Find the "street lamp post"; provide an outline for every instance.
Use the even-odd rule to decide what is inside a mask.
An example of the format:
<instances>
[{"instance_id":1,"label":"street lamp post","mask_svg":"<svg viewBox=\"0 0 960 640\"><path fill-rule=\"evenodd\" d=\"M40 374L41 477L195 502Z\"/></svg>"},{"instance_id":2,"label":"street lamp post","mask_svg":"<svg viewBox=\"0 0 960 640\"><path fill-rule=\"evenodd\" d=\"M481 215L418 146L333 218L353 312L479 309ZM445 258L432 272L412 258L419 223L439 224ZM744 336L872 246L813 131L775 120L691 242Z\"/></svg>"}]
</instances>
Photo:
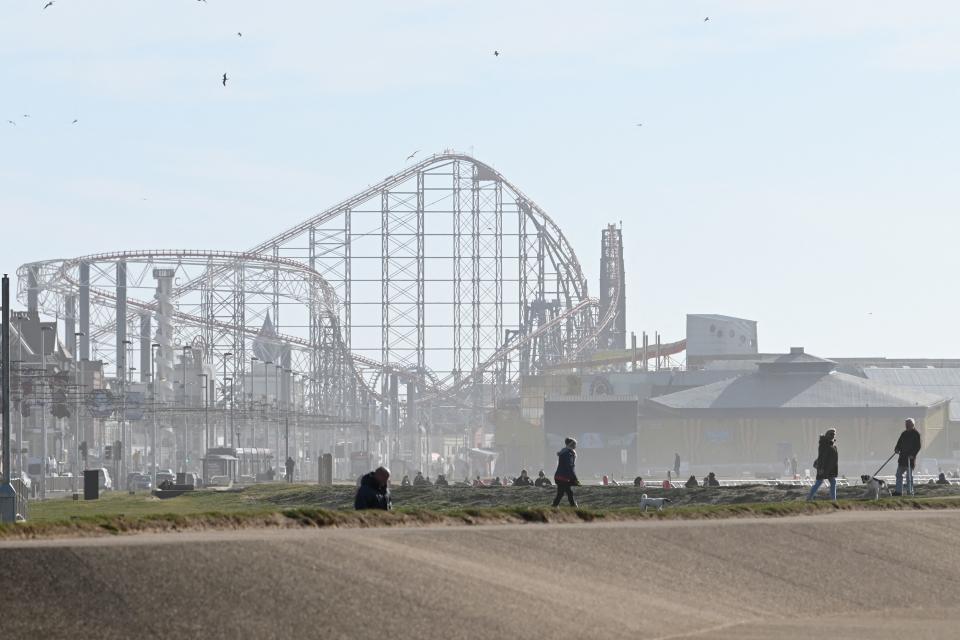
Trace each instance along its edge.
<instances>
[{"instance_id":1,"label":"street lamp post","mask_svg":"<svg viewBox=\"0 0 960 640\"><path fill-rule=\"evenodd\" d=\"M41 404L41 435L42 443L41 450L42 458L40 488L40 495L41 499L45 499L46 495L46 482L48 458L47 439L47 431L45 415L46 411L45 391L39 395L44 400ZM40 384L45 386L46 380L46 361L45 340L46 332L53 331L53 326L41 326L41 371ZM45 389L42 385L41 389Z\"/></svg>"},{"instance_id":2,"label":"street lamp post","mask_svg":"<svg viewBox=\"0 0 960 640\"><path fill-rule=\"evenodd\" d=\"M80 469L80 452L79 445L81 440L80 400L82 395L81 370L81 362L77 353L74 353L76 386L74 407L75 415L75 426L74 449L75 459L73 485L73 493L77 494L77 479ZM79 338L85 336L85 332L74 332L75 339L74 344L79 344Z\"/></svg>"},{"instance_id":3,"label":"street lamp post","mask_svg":"<svg viewBox=\"0 0 960 640\"><path fill-rule=\"evenodd\" d=\"M227 432L228 426L226 417L227 397L226 381L227 377L226 373L227 359L233 356L233 352L227 352L222 355L223 361L223 384L224 406L223 446L227 447ZM231 394L230 401L232 406L233 399Z\"/></svg>"},{"instance_id":4,"label":"street lamp post","mask_svg":"<svg viewBox=\"0 0 960 640\"><path fill-rule=\"evenodd\" d=\"M157 489L157 469L158 463L157 448L158 444L157 437L158 433L157 410L157 393L155 365L156 361L155 353L156 349L160 348L161 344L152 342L150 352L150 368L152 419L151 457L152 471L152 485L155 490Z\"/></svg>"},{"instance_id":5,"label":"street lamp post","mask_svg":"<svg viewBox=\"0 0 960 640\"><path fill-rule=\"evenodd\" d=\"M267 367L273 364L272 361L264 361L264 414L264 448L269 447L269 429L266 421L267 415L269 391L268 386L268 374Z\"/></svg>"},{"instance_id":6,"label":"street lamp post","mask_svg":"<svg viewBox=\"0 0 960 640\"><path fill-rule=\"evenodd\" d=\"M227 446L226 435L227 430L229 429L230 435L230 448L235 448L233 432L234 428L234 399L233 395L234 389L234 377L224 377L225 397L226 395L226 385L229 381L230 404L228 415L224 418L225 429L225 434L224 446Z\"/></svg>"},{"instance_id":7,"label":"street lamp post","mask_svg":"<svg viewBox=\"0 0 960 640\"><path fill-rule=\"evenodd\" d=\"M206 451L209 447L210 442L209 439L209 422L208 418L209 398L209 377L207 373L199 373L197 376L203 378L204 382L204 449L203 453L206 457Z\"/></svg>"},{"instance_id":8,"label":"street lamp post","mask_svg":"<svg viewBox=\"0 0 960 640\"><path fill-rule=\"evenodd\" d=\"M182 378L183 402L183 422L182 445L182 450L179 457L181 461L180 468L181 472L185 471L186 458L187 452L187 394L186 371L187 364L186 359L187 352L191 349L186 345L182 347L182 367L183 371Z\"/></svg>"},{"instance_id":9,"label":"street lamp post","mask_svg":"<svg viewBox=\"0 0 960 640\"><path fill-rule=\"evenodd\" d=\"M251 363L250 398L250 406L247 414L250 421L250 441L251 447L256 447L256 439L255 426L256 422L255 415L256 411L255 390L255 363L260 359L256 356L251 356ZM245 384L243 388L247 388Z\"/></svg>"},{"instance_id":10,"label":"street lamp post","mask_svg":"<svg viewBox=\"0 0 960 640\"><path fill-rule=\"evenodd\" d=\"M127 488L127 476L126 472L128 468L129 462L127 447L128 441L127 432L126 402L128 373L126 365L129 359L130 346L133 342L127 339L122 341L125 351L123 360L124 364L123 368L119 370L122 396L121 397L122 408L120 424L120 461L118 466L119 472L118 482L122 487Z\"/></svg>"}]
</instances>

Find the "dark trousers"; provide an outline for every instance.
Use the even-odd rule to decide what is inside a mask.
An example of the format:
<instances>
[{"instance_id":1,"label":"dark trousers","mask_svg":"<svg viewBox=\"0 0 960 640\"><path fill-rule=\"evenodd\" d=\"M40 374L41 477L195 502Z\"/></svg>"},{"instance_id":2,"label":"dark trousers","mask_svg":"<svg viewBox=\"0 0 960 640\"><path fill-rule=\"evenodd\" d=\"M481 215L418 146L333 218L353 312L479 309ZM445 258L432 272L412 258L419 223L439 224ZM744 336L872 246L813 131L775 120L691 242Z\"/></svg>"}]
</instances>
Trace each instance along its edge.
<instances>
[{"instance_id":1,"label":"dark trousers","mask_svg":"<svg viewBox=\"0 0 960 640\"><path fill-rule=\"evenodd\" d=\"M558 481L557 484L557 492L553 504L554 508L558 506L564 494L567 496L570 506L574 507L578 506L575 500L572 490L572 484Z\"/></svg>"}]
</instances>

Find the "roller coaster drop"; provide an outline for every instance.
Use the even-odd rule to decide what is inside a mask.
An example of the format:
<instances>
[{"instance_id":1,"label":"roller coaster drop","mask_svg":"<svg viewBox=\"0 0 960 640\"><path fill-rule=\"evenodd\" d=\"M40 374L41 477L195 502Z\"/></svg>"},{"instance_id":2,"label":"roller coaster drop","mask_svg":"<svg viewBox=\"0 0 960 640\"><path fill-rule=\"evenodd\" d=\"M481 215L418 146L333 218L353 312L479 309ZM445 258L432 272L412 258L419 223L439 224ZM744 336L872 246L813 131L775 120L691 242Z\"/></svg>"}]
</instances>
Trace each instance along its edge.
<instances>
[{"instance_id":1,"label":"roller coaster drop","mask_svg":"<svg viewBox=\"0 0 960 640\"><path fill-rule=\"evenodd\" d=\"M312 414L403 429L423 425L470 427L500 398L516 395L519 377L555 368L565 361L581 360L604 343L617 314L622 287L608 279L604 310L589 294L580 264L564 233L540 207L491 167L465 155L446 152L428 158L244 252L181 250L128 251L30 263L19 268L19 299L31 308L65 319L64 337L71 352L112 365L118 377L131 369L126 359L139 350L141 381L149 381L155 370L161 399L176 392L176 349L189 346L219 373L240 385L238 398L255 398L254 368L258 361L276 366L280 400Z\"/></svg>"}]
</instances>

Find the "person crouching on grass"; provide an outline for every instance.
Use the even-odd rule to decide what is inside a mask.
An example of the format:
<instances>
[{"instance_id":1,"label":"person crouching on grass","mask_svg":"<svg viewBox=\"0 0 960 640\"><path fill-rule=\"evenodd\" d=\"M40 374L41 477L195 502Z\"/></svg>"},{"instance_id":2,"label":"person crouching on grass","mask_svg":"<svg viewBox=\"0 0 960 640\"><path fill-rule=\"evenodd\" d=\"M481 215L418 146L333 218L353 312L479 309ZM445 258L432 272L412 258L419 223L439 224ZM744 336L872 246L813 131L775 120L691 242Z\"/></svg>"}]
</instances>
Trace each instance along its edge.
<instances>
[{"instance_id":1,"label":"person crouching on grass","mask_svg":"<svg viewBox=\"0 0 960 640\"><path fill-rule=\"evenodd\" d=\"M558 465L556 470L554 479L557 486L557 491L556 496L553 502L553 507L558 507L563 495L566 494L570 506L575 508L578 507L572 491L572 486L577 486L580 484L575 473L576 453L576 449L577 443L575 439L569 437L565 439L565 447L557 453L558 457Z\"/></svg>"},{"instance_id":2,"label":"person crouching on grass","mask_svg":"<svg viewBox=\"0 0 960 640\"><path fill-rule=\"evenodd\" d=\"M830 428L820 437L818 447L818 456L814 464L817 471L816 480L807 497L808 501L814 500L817 492L825 479L829 482L830 490L830 500L837 501L837 488L836 479L838 475L838 462L837 433L836 429Z\"/></svg>"}]
</instances>

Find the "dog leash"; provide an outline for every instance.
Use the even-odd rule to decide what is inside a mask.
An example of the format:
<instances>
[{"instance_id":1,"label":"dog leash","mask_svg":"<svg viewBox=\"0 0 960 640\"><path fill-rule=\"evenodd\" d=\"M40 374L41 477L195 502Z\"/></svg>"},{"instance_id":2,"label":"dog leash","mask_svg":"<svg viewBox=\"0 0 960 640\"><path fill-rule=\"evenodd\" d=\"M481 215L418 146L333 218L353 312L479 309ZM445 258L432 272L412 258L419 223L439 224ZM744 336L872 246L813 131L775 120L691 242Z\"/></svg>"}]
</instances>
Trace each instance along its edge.
<instances>
[{"instance_id":1,"label":"dog leash","mask_svg":"<svg viewBox=\"0 0 960 640\"><path fill-rule=\"evenodd\" d=\"M871 477L873 478L891 461L893 457L897 455L897 452L894 452L877 470Z\"/></svg>"}]
</instances>

